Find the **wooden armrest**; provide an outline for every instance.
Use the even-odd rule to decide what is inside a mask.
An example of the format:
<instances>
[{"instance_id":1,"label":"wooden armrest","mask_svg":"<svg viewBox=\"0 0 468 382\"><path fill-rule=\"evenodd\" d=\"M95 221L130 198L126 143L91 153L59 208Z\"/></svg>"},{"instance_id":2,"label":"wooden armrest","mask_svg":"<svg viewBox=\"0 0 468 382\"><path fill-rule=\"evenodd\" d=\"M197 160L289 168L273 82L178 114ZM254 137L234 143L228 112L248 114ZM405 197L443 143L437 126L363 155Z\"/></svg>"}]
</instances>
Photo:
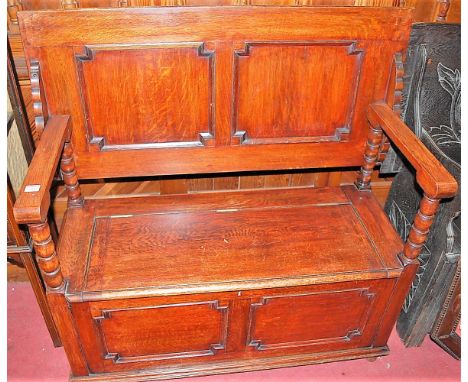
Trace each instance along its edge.
<instances>
[{"instance_id":1,"label":"wooden armrest","mask_svg":"<svg viewBox=\"0 0 468 382\"><path fill-rule=\"evenodd\" d=\"M458 184L454 178L408 127L393 111L385 102L378 102L370 105L367 114L369 122L374 126L380 126L387 136L398 148L416 170L416 180L428 197L436 199L453 197L456 193L458 188Z\"/></svg>"},{"instance_id":2,"label":"wooden armrest","mask_svg":"<svg viewBox=\"0 0 468 382\"><path fill-rule=\"evenodd\" d=\"M26 224L45 222L50 204L50 188L60 157L65 141L69 139L70 135L70 129L69 116L60 116L50 116L47 123L35 152L14 207L14 215L18 223Z\"/></svg>"}]
</instances>

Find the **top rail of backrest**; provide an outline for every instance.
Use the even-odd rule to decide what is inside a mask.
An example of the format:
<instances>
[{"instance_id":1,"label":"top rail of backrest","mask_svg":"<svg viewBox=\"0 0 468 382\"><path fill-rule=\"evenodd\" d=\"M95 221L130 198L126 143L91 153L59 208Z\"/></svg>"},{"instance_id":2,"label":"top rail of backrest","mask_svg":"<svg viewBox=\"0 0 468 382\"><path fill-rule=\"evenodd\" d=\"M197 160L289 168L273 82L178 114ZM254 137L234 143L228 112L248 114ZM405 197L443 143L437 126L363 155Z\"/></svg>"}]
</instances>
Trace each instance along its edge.
<instances>
[{"instance_id":1,"label":"top rail of backrest","mask_svg":"<svg viewBox=\"0 0 468 382\"><path fill-rule=\"evenodd\" d=\"M66 114L71 116L78 175L83 178L159 175L356 166L361 163L367 129L365 111L368 104L385 98L394 55L407 47L413 11L407 8L226 6L222 7L169 7L26 12L18 13L27 62L38 62L41 86L45 94L43 105L49 115Z\"/></svg>"}]
</instances>

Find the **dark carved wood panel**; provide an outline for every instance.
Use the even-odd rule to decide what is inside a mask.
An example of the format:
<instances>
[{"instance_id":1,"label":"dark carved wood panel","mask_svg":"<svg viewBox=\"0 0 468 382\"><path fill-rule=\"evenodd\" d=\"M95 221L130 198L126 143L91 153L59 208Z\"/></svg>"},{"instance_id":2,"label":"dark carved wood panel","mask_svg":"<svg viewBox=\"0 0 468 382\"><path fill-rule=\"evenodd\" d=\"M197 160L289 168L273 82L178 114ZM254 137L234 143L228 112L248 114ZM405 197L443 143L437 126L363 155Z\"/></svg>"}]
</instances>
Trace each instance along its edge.
<instances>
[{"instance_id":1,"label":"dark carved wood panel","mask_svg":"<svg viewBox=\"0 0 468 382\"><path fill-rule=\"evenodd\" d=\"M403 120L460 184L461 181L461 106L460 25L421 23L413 27L406 59L402 100ZM459 192L455 197L442 203L427 240L419 255L420 266L404 305L397 323L397 329L406 346L419 346L427 334L431 332L455 273L461 255L460 248L461 233L460 228L461 195ZM395 178L385 208L393 224L403 240L409 237L413 218L416 213L421 196L420 188L415 185L415 175L413 170L405 164ZM396 156L397 161L390 161L389 167L398 168L402 162Z\"/></svg>"},{"instance_id":2,"label":"dark carved wood panel","mask_svg":"<svg viewBox=\"0 0 468 382\"><path fill-rule=\"evenodd\" d=\"M431 333L431 338L437 343L446 351L456 359L461 359L461 341L460 332L461 306L461 262L458 262L457 270L451 284L446 298Z\"/></svg>"},{"instance_id":3,"label":"dark carved wood panel","mask_svg":"<svg viewBox=\"0 0 468 382\"><path fill-rule=\"evenodd\" d=\"M235 52L235 103L234 141L243 144L334 141L344 140L350 131L361 66L363 51L356 48L356 43L348 41L307 41L304 42L247 43L244 49Z\"/></svg>"},{"instance_id":4,"label":"dark carved wood panel","mask_svg":"<svg viewBox=\"0 0 468 382\"><path fill-rule=\"evenodd\" d=\"M178 43L169 44L88 46L84 55L77 55L77 63L90 143L101 149L111 149L139 147L168 147L210 145L213 139L211 114L213 79L213 55L205 50L202 43ZM115 113L113 108L117 108L119 112ZM137 130L136 126L145 126Z\"/></svg>"}]
</instances>

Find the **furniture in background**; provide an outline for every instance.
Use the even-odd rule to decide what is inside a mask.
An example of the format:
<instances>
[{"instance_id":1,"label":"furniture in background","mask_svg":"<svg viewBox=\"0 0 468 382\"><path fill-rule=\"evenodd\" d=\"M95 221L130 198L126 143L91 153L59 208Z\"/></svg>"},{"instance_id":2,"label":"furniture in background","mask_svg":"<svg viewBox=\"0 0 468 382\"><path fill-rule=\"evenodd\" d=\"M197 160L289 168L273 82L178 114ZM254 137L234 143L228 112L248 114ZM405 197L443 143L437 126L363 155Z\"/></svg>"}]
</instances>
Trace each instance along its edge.
<instances>
[{"instance_id":1,"label":"furniture in background","mask_svg":"<svg viewBox=\"0 0 468 382\"><path fill-rule=\"evenodd\" d=\"M16 224L13 214L14 196L11 188L9 179L8 178L7 187L7 260L11 263L20 266L24 266L21 257L21 253L30 253L32 250L32 245L30 245L27 234Z\"/></svg>"},{"instance_id":2,"label":"furniture in background","mask_svg":"<svg viewBox=\"0 0 468 382\"><path fill-rule=\"evenodd\" d=\"M31 241L28 233L25 227L20 227L16 221L13 212L13 208L15 200L15 194L10 182L10 177L8 173L7 186L7 258L9 262L25 269L26 271L52 340L55 346L61 346L60 339L47 302L44 285L39 270L32 254L33 250ZM12 64L10 52L8 49L7 65L8 71L7 83L9 99L12 110L8 122L8 134L12 133L16 135L20 153L24 156L24 161L29 164L34 154L34 147L27 124L25 120L25 114L20 95L18 90L15 73ZM14 156L10 151L9 155ZM18 167L18 163L13 164Z\"/></svg>"},{"instance_id":3,"label":"furniture in background","mask_svg":"<svg viewBox=\"0 0 468 382\"><path fill-rule=\"evenodd\" d=\"M32 244L29 239L29 235L18 226L13 215L14 196L8 178L7 193L7 260L11 263L20 267L25 268L34 293L50 335L52 341L56 347L62 346L61 341L50 311L46 296L45 287L33 255L33 251Z\"/></svg>"},{"instance_id":4,"label":"furniture in background","mask_svg":"<svg viewBox=\"0 0 468 382\"><path fill-rule=\"evenodd\" d=\"M404 66L405 70L402 109L402 118L416 135L438 159L460 184L461 178L461 146L460 101L461 90L460 75L460 24L423 24L413 25L406 61ZM421 264L397 323L397 329L406 346L419 346L427 334L431 334L435 325L434 337L441 327L441 320L453 318L453 328L457 326L460 314L454 313L447 315L448 306L453 306L452 301L458 295L453 293L456 288L457 271L460 260L460 200L461 196L460 191L455 197L441 204L437 219L432 226L430 234L419 257ZM394 151L388 154L380 172L399 171L394 180L386 204L385 209L401 237L405 240L408 234L421 197L421 191L415 183L415 176L409 165L403 164ZM451 346L451 353L460 358L460 339L453 329L450 335L458 345L458 351Z\"/></svg>"},{"instance_id":5,"label":"furniture in background","mask_svg":"<svg viewBox=\"0 0 468 382\"><path fill-rule=\"evenodd\" d=\"M457 266L457 270L453 278L445 300L443 304L431 333L431 338L456 359L461 359L461 340L459 328L461 315L461 262L459 261Z\"/></svg>"},{"instance_id":6,"label":"furniture in background","mask_svg":"<svg viewBox=\"0 0 468 382\"><path fill-rule=\"evenodd\" d=\"M388 351L386 343L418 266L417 259L441 199L451 197L457 192L457 183L393 111L401 96L401 54L406 50L412 21L410 8L300 7L220 7L216 6L34 12L19 13L19 23L31 74L36 111L36 127L43 133L14 209L17 220L28 225L47 292L47 297L72 369L73 381L149 380L271 368L385 355ZM362 164L356 186L220 192L90 200L82 197L79 180L139 176L179 175L358 166ZM391 140L415 168L424 194L407 241L403 243L369 189L373 168L384 159ZM57 246L51 238L47 217L52 179L59 163L69 199Z\"/></svg>"}]
</instances>

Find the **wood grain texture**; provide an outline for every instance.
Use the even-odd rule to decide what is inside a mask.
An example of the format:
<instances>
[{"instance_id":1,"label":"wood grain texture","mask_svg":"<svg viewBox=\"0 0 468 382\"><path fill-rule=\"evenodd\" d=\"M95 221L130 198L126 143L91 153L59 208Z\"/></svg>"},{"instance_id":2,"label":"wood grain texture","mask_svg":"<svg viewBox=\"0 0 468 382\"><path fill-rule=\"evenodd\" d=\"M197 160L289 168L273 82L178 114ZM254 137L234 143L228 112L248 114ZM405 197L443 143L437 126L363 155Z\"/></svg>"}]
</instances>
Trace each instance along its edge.
<instances>
[{"instance_id":1,"label":"wood grain texture","mask_svg":"<svg viewBox=\"0 0 468 382\"><path fill-rule=\"evenodd\" d=\"M382 279L285 288L260 289L247 291L168 296L100 301L72 304L74 315L78 323L79 334L83 339L83 349L92 371L96 373L111 371L115 372L160 367L159 377L163 378L165 370L190 366L214 365L226 361L238 362L242 360L255 359L260 363L274 356L278 362L290 356L299 356L307 354L335 354L344 350L359 349L373 343L373 338L379 329L380 314L385 308L388 296L394 284L394 279ZM322 305L308 305L307 311L311 315L330 314L329 319L320 324L298 313L292 320L291 309L281 308L279 302L290 301L289 307L300 309L306 300L323 298L328 295L332 301L338 302L344 298L355 308L356 325L361 325L361 331L351 330L354 334L348 339L330 338L325 341L313 341L318 326L332 335L334 330L348 331L342 315L333 315L332 311L338 312L342 305L338 304L329 310ZM291 341L269 349L258 349L250 344L256 327L261 328L269 339L279 334L273 329L276 322L291 326L283 334L302 338L295 342ZM132 358L117 358L109 352L104 340L118 324L120 333L115 335L111 339L116 354L133 354ZM169 333L182 333L180 338L157 334L161 329L160 323L166 321L165 330ZM200 335L185 338L184 331L196 323L191 329ZM129 323L141 322L148 330L139 331ZM189 312L192 308L192 317L184 319ZM160 337L160 341L151 341L154 336ZM230 346L233 340L237 340L236 346ZM219 345L208 351L210 345ZM176 313L180 313L179 318L173 318ZM147 320L148 314L155 319ZM223 346L226 335L228 341ZM295 318L297 325L292 325ZM109 353L109 357L102 356Z\"/></svg>"},{"instance_id":2,"label":"wood grain texture","mask_svg":"<svg viewBox=\"0 0 468 382\"><path fill-rule=\"evenodd\" d=\"M39 223L45 221L50 205L50 188L60 157L61 152L65 141L70 134L69 116L51 116L41 138L29 167L28 172L21 188L19 196L15 203L14 211L14 215L18 223Z\"/></svg>"},{"instance_id":3,"label":"wood grain texture","mask_svg":"<svg viewBox=\"0 0 468 382\"><path fill-rule=\"evenodd\" d=\"M129 0L121 1L115 0L101 1L91 0L74 1L75 6L80 8L97 7L115 7L185 5L279 5L311 6L316 5L381 6L400 6L415 7L415 21L424 22L434 21L438 12L439 0L408 0L404 2L389 0L376 1L372 0L324 0L286 1L282 0L278 1L226 1L222 0L216 1L202 1L194 0L178 1L140 0ZM20 80L22 94L26 104L30 121L31 131L36 141L39 137L34 125L32 105L27 102L29 98L29 80L23 48L19 33L17 11L22 10L65 9L64 4L58 0L21 0L8 0L8 39L12 49L16 72ZM460 22L460 0L451 0L447 18L447 22Z\"/></svg>"},{"instance_id":4,"label":"wood grain texture","mask_svg":"<svg viewBox=\"0 0 468 382\"><path fill-rule=\"evenodd\" d=\"M461 0L451 0L450 2L450 6L447 12L446 17L444 21L450 23L461 23Z\"/></svg>"},{"instance_id":5,"label":"wood grain texture","mask_svg":"<svg viewBox=\"0 0 468 382\"><path fill-rule=\"evenodd\" d=\"M67 140L64 145L60 163L60 169L65 185L67 191L68 199L68 207L80 207L84 204L84 199L81 193L81 189L78 180L75 169L74 155L73 148L72 144Z\"/></svg>"},{"instance_id":6,"label":"wood grain texture","mask_svg":"<svg viewBox=\"0 0 468 382\"><path fill-rule=\"evenodd\" d=\"M461 0L407 0L405 2L407 6L415 8L414 18L415 16L415 22L438 22L461 23ZM442 13L442 18L445 14L445 21L438 20L440 13Z\"/></svg>"},{"instance_id":7,"label":"wood grain texture","mask_svg":"<svg viewBox=\"0 0 468 382\"><path fill-rule=\"evenodd\" d=\"M16 252L17 247L21 252L21 248L26 251L30 250L27 234L22 230L16 221L14 215L13 210L15 201L15 197L8 177L7 184L7 238L8 252Z\"/></svg>"},{"instance_id":8,"label":"wood grain texture","mask_svg":"<svg viewBox=\"0 0 468 382\"><path fill-rule=\"evenodd\" d=\"M371 126L369 129L368 138L366 144L366 149L364 155L364 163L361 168L358 178L356 181L356 186L361 190L365 190L370 188L371 177L373 173L374 168L378 162L379 156L379 152L382 142L383 135L382 130L379 126Z\"/></svg>"},{"instance_id":9,"label":"wood grain texture","mask_svg":"<svg viewBox=\"0 0 468 382\"><path fill-rule=\"evenodd\" d=\"M236 34L255 36L259 40L281 40L286 33L292 40L299 38L311 38L326 35L330 39L375 39L391 41L404 40L408 33L407 27L411 21L411 10L404 8L380 8L366 7L362 8L344 7L267 7L188 7L115 9L111 10L85 9L72 12L62 11L20 12L19 21L26 50L29 44L39 47L52 46L69 42L89 44L92 40L96 43L113 43L126 38L130 41L148 43L151 36L163 35L168 37L168 41L187 41L187 34L191 37L188 41L193 41L209 39L214 40L229 40L242 37ZM282 29L271 28L286 12L294 19L294 23L285 23ZM183 20L191 33L179 29L177 24ZM58 35L52 32L56 28L64 28L63 34ZM74 27L81 25L80 34L73 33ZM149 24L154 25L154 31L149 34L147 29ZM373 18L379 22L368 24L368 18ZM253 11L256 16L252 18L244 17ZM41 30L41 24L50 26L47 30ZM80 24L84 17L89 21L85 25ZM229 20L230 28L223 28ZM316 22L310 25L311 18ZM128 26L122 31L124 25Z\"/></svg>"},{"instance_id":10,"label":"wood grain texture","mask_svg":"<svg viewBox=\"0 0 468 382\"><path fill-rule=\"evenodd\" d=\"M213 81L213 54L206 50L201 43L181 43L179 44L160 44L136 46L131 45L103 46L87 46L85 54L77 56L88 133L90 141L101 149L109 149L121 147L136 147L140 144L151 147L203 146L209 144L213 137L211 133L212 117L211 112ZM129 126L145 126L144 130L135 128L129 129ZM115 107L120 113L114 113Z\"/></svg>"},{"instance_id":11,"label":"wood grain texture","mask_svg":"<svg viewBox=\"0 0 468 382\"><path fill-rule=\"evenodd\" d=\"M14 209L15 197L10 181L10 173L19 170L15 167L8 168L9 172L7 178L7 259L8 261L24 268L23 278L18 281L29 281L34 292L35 296L53 343L57 347L61 346L61 341L50 310L46 297L45 287L37 265L34 259L32 242L24 227L19 226L15 219L13 209ZM8 93L13 111L14 119L21 143L18 148L23 152L27 163L29 164L34 154L34 146L26 118L26 113L22 101L17 80L17 76L14 70L10 46L8 44ZM12 154L8 151L8 155Z\"/></svg>"},{"instance_id":12,"label":"wood grain texture","mask_svg":"<svg viewBox=\"0 0 468 382\"><path fill-rule=\"evenodd\" d=\"M7 11L8 29L14 32L18 32L18 12L22 10L23 9L22 5L19 1L15 0L8 0L7 3Z\"/></svg>"},{"instance_id":13,"label":"wood grain texture","mask_svg":"<svg viewBox=\"0 0 468 382\"><path fill-rule=\"evenodd\" d=\"M440 199L434 199L430 198L426 195L424 195L420 202L418 210L415 216L403 250L403 254L405 258L410 260L417 259L427 238L440 202Z\"/></svg>"},{"instance_id":14,"label":"wood grain texture","mask_svg":"<svg viewBox=\"0 0 468 382\"><path fill-rule=\"evenodd\" d=\"M53 343L55 347L61 346L61 341L56 327L52 317L50 309L46 297L45 288L42 281L37 264L34 260L32 244L26 232L17 224L13 214L14 197L8 178L7 189L7 256L8 261L13 263L18 266L24 267L27 275L25 279L17 280L20 281L29 281L36 297L37 301Z\"/></svg>"},{"instance_id":15,"label":"wood grain texture","mask_svg":"<svg viewBox=\"0 0 468 382\"><path fill-rule=\"evenodd\" d=\"M335 281L367 277L377 278L397 274L401 266L395 254L402 251L401 240L392 231L383 213L372 213L372 208L380 208L370 193L365 195L367 202L361 201L351 185L344 193L340 188L312 189L308 188L270 191L219 192L215 194L202 194L88 201L83 209L68 210L66 227L61 231L60 252L74 254L75 258L62 260L63 270L70 282L68 289L69 294L90 298L123 294L126 288L139 289L141 294L173 294L179 291L219 289L218 290L251 288L251 280L264 280L265 285L276 285L282 278L286 284L316 283L327 278ZM284 232L288 232L289 242L278 239ZM123 250L129 255L124 257L117 255ZM76 263L88 265L77 270ZM325 226L319 223L325 220L330 223ZM268 220L272 226L261 225ZM312 222L308 216L317 217ZM176 257L170 255L176 252L180 255ZM354 207L353 198L359 205ZM76 231L79 224L83 229ZM329 245L334 242L333 250Z\"/></svg>"},{"instance_id":16,"label":"wood grain texture","mask_svg":"<svg viewBox=\"0 0 468 382\"><path fill-rule=\"evenodd\" d=\"M402 240L394 240L393 231L385 213L379 207L379 203L377 199L372 193L359 191L353 186L344 186L342 189L351 202L353 207L360 218L365 223L367 232L372 238L373 244L377 249L381 257L382 263L389 268L394 268L396 265L394 259L396 254L401 253L403 246Z\"/></svg>"},{"instance_id":17,"label":"wood grain texture","mask_svg":"<svg viewBox=\"0 0 468 382\"><path fill-rule=\"evenodd\" d=\"M161 300L155 299L137 299L130 301L104 301L77 305L74 312L80 323L80 334L86 336L95 330L100 336L86 338L83 343L84 352L89 360L91 369L96 372L134 369L136 367L145 367L152 364L160 364L183 363L189 360L217 359L226 353L226 347L229 312L229 303L208 295L208 300L200 296L193 296L186 299ZM153 341L156 336L159 341ZM103 351L104 357L99 354Z\"/></svg>"},{"instance_id":18,"label":"wood grain texture","mask_svg":"<svg viewBox=\"0 0 468 382\"><path fill-rule=\"evenodd\" d=\"M284 181L279 181L279 177L273 177L265 183L265 179L260 174L258 178L252 175L247 178L240 176L238 180L218 178L215 185L212 178L204 179L188 179L185 187L181 181L176 187L172 181L162 187L165 193L173 191L177 193L185 190L189 192L194 191L215 190L220 188L224 189L228 188L235 189L239 183L242 187L256 187L283 186L287 185L287 180L283 177ZM39 133L35 128L32 105L28 100L30 99L29 80L22 43L18 34L10 29L8 36L15 62L15 68L21 81L21 90L28 112L31 130L36 141L39 139ZM148 1L134 0L120 3L116 0L102 1L83 0L76 3L80 8L97 7L109 7L161 5L174 5L169 3L154 1ZM24 10L57 9L64 7L59 0L42 1L26 0L17 5ZM301 5L305 6L320 5L376 5L371 2L358 1L316 1L292 1L289 5ZM292 179L289 186L299 185L311 185L316 175L304 173L304 174L294 174L288 178ZM258 5L262 3L245 1L246 2L235 2L235 5ZM182 5L202 5L204 2L186 1ZM120 188L111 184L102 190L103 194L107 194L107 190ZM391 1L379 2L379 6L391 6L396 5ZM56 215L57 223L61 222L63 214L59 208ZM269 1L269 5L288 5L286 1L274 2ZM217 5L229 5L230 1L217 1ZM139 188L135 186L133 193L140 193ZM141 183L142 190L147 187L148 183ZM158 181L152 181L153 186L158 188ZM215 5L215 2L206 3L203 5ZM87 197L93 197L93 194L85 193ZM295 183L302 179L300 184ZM310 180L304 184L305 179ZM328 185L338 185L334 183ZM339 177L338 173L334 176ZM131 184L127 185L132 188Z\"/></svg>"},{"instance_id":19,"label":"wood grain texture","mask_svg":"<svg viewBox=\"0 0 468 382\"><path fill-rule=\"evenodd\" d=\"M372 104L369 108L368 114L369 120L372 125L381 127L390 140L394 143L406 158L417 171L416 178L418 182L428 197L436 199L453 197L457 193L458 185L456 181L434 156L414 134L394 113L392 109L383 102Z\"/></svg>"},{"instance_id":20,"label":"wood grain texture","mask_svg":"<svg viewBox=\"0 0 468 382\"><path fill-rule=\"evenodd\" d=\"M205 363L194 365L167 367L163 373L158 369L147 369L135 371L109 373L92 375L85 377L72 377L70 381L77 382L115 382L124 380L130 382L148 382L158 380L164 380L176 378L203 376L217 374L225 374L287 367L317 364L333 361L344 361L352 359L385 356L390 352L387 346L367 348L352 349L334 352L318 353L314 353L277 357L264 358L260 361L257 359L231 360L213 363Z\"/></svg>"},{"instance_id":21,"label":"wood grain texture","mask_svg":"<svg viewBox=\"0 0 468 382\"><path fill-rule=\"evenodd\" d=\"M331 274L364 271L368 266L372 269L382 267L367 254L373 252L371 245L360 239L365 233L355 220L347 219L352 216L346 207L301 207L299 208L284 208L280 211L270 210L241 211L188 214L151 215L116 218L100 218L96 220L87 281L87 291L118 289L134 286L129 278L131 274L139 275L135 282L140 286L144 286L144 280L158 280L158 286L222 282L228 273L233 280L272 279L282 276L297 277L303 275ZM321 246L329 242L336 234L333 262L327 265L328 252ZM311 224L308 218L312 214L318 220L327 220L333 229ZM115 274L108 280L102 278L101 269L109 267L110 261ZM166 269L165 274L161 274L151 265L152 257L156 260L160 269ZM285 242L279 241L280 232L286 233L292 240ZM123 250L130 255L116 262L114 258ZM274 228L263 227L260 222L269 220ZM169 256L176 251L181 254L176 258ZM353 232L345 227L354 227ZM147 232L144 237L139 232ZM289 264L294 266L288 271ZM95 243L94 238L101 239ZM264 261L268 255L269 261Z\"/></svg>"},{"instance_id":22,"label":"wood grain texture","mask_svg":"<svg viewBox=\"0 0 468 382\"><path fill-rule=\"evenodd\" d=\"M82 0L74 2L74 6L82 8L95 7L110 7L176 5L268 5L294 5L298 6L329 5L347 5L370 6L378 5L381 6L401 6L400 2L390 1L379 1L377 5L375 1L361 1L347 0L337 1L333 0L285 1L271 1L267 2L249 1L200 1L184 1L176 2L172 1L144 0L132 0L122 1L112 0L106 1ZM40 1L30 0L25 0L20 2L12 0L9 3L9 31L8 38L13 50L13 54L15 62L15 68L20 79L29 82L28 73L24 56L23 47L18 34L18 27L17 10L24 10L59 9L59 8L66 9L63 2L56 0ZM20 84L24 97L29 99L28 90L28 84ZM33 120L31 123L31 130L36 140L40 137L36 131ZM30 119L34 119L31 105L28 105L28 114ZM450 16L457 5L458 1L452 1ZM423 1L419 1L417 7ZM406 4L412 6L412 3Z\"/></svg>"},{"instance_id":23,"label":"wood grain texture","mask_svg":"<svg viewBox=\"0 0 468 382\"><path fill-rule=\"evenodd\" d=\"M54 290L58 291L63 289L65 286L65 281L62 274L59 259L56 253L55 245L52 239L48 222L46 221L38 224L29 224L28 227L31 237L38 265L47 290Z\"/></svg>"},{"instance_id":24,"label":"wood grain texture","mask_svg":"<svg viewBox=\"0 0 468 382\"><path fill-rule=\"evenodd\" d=\"M387 68L395 52L402 49L408 36L411 13L409 9L274 7L184 7L170 8L111 10L112 22L101 9L70 12L21 13L20 19L27 57L40 59L51 112L71 115L78 176L82 178L166 175L243 171L358 166L366 133L364 111L369 103L384 96L387 84ZM255 70L258 79L274 75L277 80L263 90L252 76ZM273 26L282 22L286 11L294 23L286 23L280 31ZM148 96L154 98L159 85L165 89L155 103L147 104ZM124 61L130 70L133 75L124 74ZM379 76L374 76L375 68L382 68ZM367 19L379 20L372 27ZM119 113L108 112L113 107L120 109ZM51 30L61 30L60 34L50 34ZM331 155L339 147L341 155ZM374 44L377 37L383 45ZM69 96L62 98L65 88ZM79 25L80 34L73 33ZM187 28L178 28L182 22ZM91 83L102 84L94 88Z\"/></svg>"},{"instance_id":25,"label":"wood grain texture","mask_svg":"<svg viewBox=\"0 0 468 382\"><path fill-rule=\"evenodd\" d=\"M220 302L216 300L190 303L184 303L133 307L129 309L125 307L109 309L93 307L93 319L100 329L106 349L106 358L110 358L113 362L120 363L187 357L214 356L219 352L224 352L226 344L227 328L227 306L221 306ZM134 322L131 328L123 332L121 328L130 322ZM151 336L156 336L161 339L156 342L152 340ZM176 326L172 325L174 321L179 321L180 324Z\"/></svg>"},{"instance_id":26,"label":"wood grain texture","mask_svg":"<svg viewBox=\"0 0 468 382\"><path fill-rule=\"evenodd\" d=\"M240 144L262 144L286 142L315 142L331 140L345 140L350 131L362 60L363 51L356 47L354 42L333 42L311 41L310 42L246 43L244 49L235 52L234 64L236 91L234 102L234 136L238 138Z\"/></svg>"},{"instance_id":27,"label":"wood grain texture","mask_svg":"<svg viewBox=\"0 0 468 382\"><path fill-rule=\"evenodd\" d=\"M33 108L35 116L35 127L38 131L39 134L42 134L48 119L48 107L46 101L43 84L41 77L40 67L39 62L34 60L30 64L30 70L31 92L32 96Z\"/></svg>"},{"instance_id":28,"label":"wood grain texture","mask_svg":"<svg viewBox=\"0 0 468 382\"><path fill-rule=\"evenodd\" d=\"M367 325L372 325L369 321L370 312L374 307L376 291L365 288L356 288L341 290L323 290L319 292L303 293L298 295L288 294L277 296L266 296L250 305L250 315L248 345L253 353L261 352L272 353L281 349L295 350L304 349L346 347L353 343L369 343L368 333L372 332ZM328 325L331 319L335 322L333 326Z\"/></svg>"},{"instance_id":29,"label":"wood grain texture","mask_svg":"<svg viewBox=\"0 0 468 382\"><path fill-rule=\"evenodd\" d=\"M395 284L384 313L381 317L380 328L378 333L374 339L374 344L376 347L383 346L387 343L388 339L402 308L405 299L409 291L419 265L418 260L412 260L406 262L405 266L401 275Z\"/></svg>"},{"instance_id":30,"label":"wood grain texture","mask_svg":"<svg viewBox=\"0 0 468 382\"><path fill-rule=\"evenodd\" d=\"M89 370L87 362L83 354L71 310L67 302L63 293L48 293L47 298L51 311L54 320L60 335L64 349L70 364L72 376L84 376L89 375Z\"/></svg>"}]
</instances>

